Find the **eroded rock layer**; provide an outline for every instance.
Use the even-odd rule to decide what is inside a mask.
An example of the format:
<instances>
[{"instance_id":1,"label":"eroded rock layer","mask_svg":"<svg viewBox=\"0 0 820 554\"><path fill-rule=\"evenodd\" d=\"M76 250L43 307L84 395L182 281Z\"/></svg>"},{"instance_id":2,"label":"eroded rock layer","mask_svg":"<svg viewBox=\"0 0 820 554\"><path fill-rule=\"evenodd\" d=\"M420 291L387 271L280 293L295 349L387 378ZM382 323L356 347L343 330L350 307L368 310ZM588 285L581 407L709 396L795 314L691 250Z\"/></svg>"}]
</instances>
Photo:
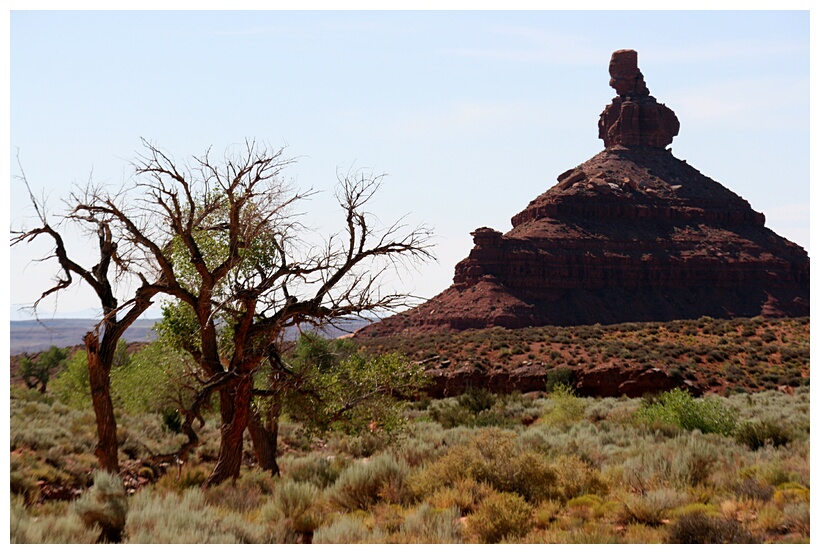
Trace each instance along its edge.
<instances>
[{"instance_id":1,"label":"eroded rock layer","mask_svg":"<svg viewBox=\"0 0 820 554\"><path fill-rule=\"evenodd\" d=\"M474 246L468 257L456 266L453 286L422 305L362 330L370 335L418 332L438 328L464 329L497 326L512 328L539 325L605 324L632 321L661 321L702 317L799 316L809 315L809 258L804 249L766 228L764 215L753 210L748 202L664 149L678 132L678 121L673 112L649 96L634 51L617 51L610 66L611 84L619 94L602 114L599 129L607 149L582 164L557 176L557 183L512 218L512 230L504 234L485 227L473 231Z\"/></svg>"}]
</instances>

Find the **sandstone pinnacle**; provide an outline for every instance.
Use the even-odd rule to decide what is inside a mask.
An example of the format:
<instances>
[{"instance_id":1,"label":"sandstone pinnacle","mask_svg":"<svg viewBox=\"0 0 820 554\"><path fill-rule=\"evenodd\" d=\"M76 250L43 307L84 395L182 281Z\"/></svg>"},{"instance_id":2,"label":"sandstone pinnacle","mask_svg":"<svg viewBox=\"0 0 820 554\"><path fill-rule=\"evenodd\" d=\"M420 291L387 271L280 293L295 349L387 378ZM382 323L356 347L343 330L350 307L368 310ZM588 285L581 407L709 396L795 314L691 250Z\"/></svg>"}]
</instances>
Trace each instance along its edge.
<instances>
[{"instance_id":1,"label":"sandstone pinnacle","mask_svg":"<svg viewBox=\"0 0 820 554\"><path fill-rule=\"evenodd\" d=\"M472 233L475 244L467 257L456 265L453 285L424 304L358 331L366 336L409 334L447 329L600 324L716 317L796 317L809 315L809 259L805 250L765 227L765 217L741 197L666 150L680 127L674 112L650 96L633 50L614 51L609 65L610 83L618 94L600 115L599 132L606 148L592 158L558 175L555 184L511 218L512 229L505 234L483 226Z\"/></svg>"},{"instance_id":2,"label":"sandstone pinnacle","mask_svg":"<svg viewBox=\"0 0 820 554\"><path fill-rule=\"evenodd\" d=\"M609 66L610 79L609 83L619 95L605 109L599 118L599 138L603 139L607 148L618 145L627 146L646 146L658 148L665 148L679 132L679 122L673 111L650 96L637 62L637 52L633 50L618 50L612 54Z\"/></svg>"}]
</instances>

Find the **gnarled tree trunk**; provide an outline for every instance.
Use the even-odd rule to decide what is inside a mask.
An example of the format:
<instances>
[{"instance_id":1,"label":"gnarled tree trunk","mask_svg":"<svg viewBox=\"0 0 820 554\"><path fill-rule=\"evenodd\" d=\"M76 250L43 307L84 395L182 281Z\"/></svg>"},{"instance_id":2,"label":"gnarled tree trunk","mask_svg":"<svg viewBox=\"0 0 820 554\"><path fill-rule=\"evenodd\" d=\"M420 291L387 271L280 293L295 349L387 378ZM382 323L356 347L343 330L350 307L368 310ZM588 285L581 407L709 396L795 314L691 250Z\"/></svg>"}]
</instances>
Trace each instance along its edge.
<instances>
[{"instance_id":1,"label":"gnarled tree trunk","mask_svg":"<svg viewBox=\"0 0 820 554\"><path fill-rule=\"evenodd\" d=\"M278 436L278 418L280 411L280 406L278 402L274 400L268 412L268 417L266 421L258 410L252 410L248 425L248 429L252 439L254 451L260 468L267 471L270 471L272 475L276 476L280 474L276 456Z\"/></svg>"},{"instance_id":2,"label":"gnarled tree trunk","mask_svg":"<svg viewBox=\"0 0 820 554\"><path fill-rule=\"evenodd\" d=\"M96 334L90 332L85 335L84 340L86 348L92 403L97 425L98 442L95 452L101 469L115 474L119 472L118 457L117 426L110 391L110 370L114 349L109 347L106 340L101 345Z\"/></svg>"},{"instance_id":3,"label":"gnarled tree trunk","mask_svg":"<svg viewBox=\"0 0 820 554\"><path fill-rule=\"evenodd\" d=\"M220 430L221 441L215 468L204 484L207 487L216 485L228 479L235 480L239 475L242 461L244 432L248 424L251 410L252 384L250 375L245 375L219 391L222 424Z\"/></svg>"}]
</instances>

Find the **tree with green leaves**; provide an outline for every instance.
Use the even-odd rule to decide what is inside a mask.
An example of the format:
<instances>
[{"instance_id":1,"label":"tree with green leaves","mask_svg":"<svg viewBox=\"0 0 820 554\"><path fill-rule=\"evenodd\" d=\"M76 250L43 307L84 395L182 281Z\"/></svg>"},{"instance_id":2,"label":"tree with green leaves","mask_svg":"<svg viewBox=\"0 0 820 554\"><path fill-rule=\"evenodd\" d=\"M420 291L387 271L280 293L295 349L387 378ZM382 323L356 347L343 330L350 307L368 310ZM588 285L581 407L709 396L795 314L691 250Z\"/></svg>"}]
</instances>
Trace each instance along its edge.
<instances>
[{"instance_id":1,"label":"tree with green leaves","mask_svg":"<svg viewBox=\"0 0 820 554\"><path fill-rule=\"evenodd\" d=\"M100 299L103 316L98 326L85 337L91 393L98 424L100 468L118 472L116 426L111 395L111 369L117 343L125 329L150 306L156 295L162 295L179 315L178 341L197 366L196 384L182 410L187 443L172 457L184 460L200 442L195 427L214 394L219 400L221 441L216 467L206 483L212 485L239 476L244 431L249 429L259 456L274 443L272 432L253 411L254 379L263 366L282 367L279 344L284 330L306 324L320 326L354 315L358 316L409 306L410 296L388 288L381 278L392 269L431 258L431 231L424 226L408 227L401 221L382 227L367 209L385 176L369 174L339 175L336 196L340 209L340 232L313 243L296 209L311 194L297 191L282 173L294 160L283 157L283 151L250 141L227 151L221 162L214 161L209 152L181 164L155 145L143 140L144 152L135 158L133 181L118 189L89 185L70 196L67 213L59 223L77 223L99 239L99 262L88 269L69 256L59 228L48 223L43 203L30 196L42 226L16 232L12 245L47 236L55 243L54 255L63 274L55 286L43 293L41 299L70 287L75 276L89 285ZM111 283L116 276L124 296L118 300Z\"/></svg>"},{"instance_id":2,"label":"tree with green leaves","mask_svg":"<svg viewBox=\"0 0 820 554\"><path fill-rule=\"evenodd\" d=\"M92 218L107 221L121 239L121 250L148 262L162 278L156 289L171 299L166 305L165 322L180 347L190 355L198 369L197 388L190 402L182 408L185 418L182 427L189 440L174 456L184 459L199 442L195 426L213 395L218 396L221 421L221 440L216 467L206 483L210 485L239 476L244 432L248 428L258 454L271 446L272 432L253 411L254 380L263 367L283 368L279 342L285 330L305 324L319 326L353 315L361 315L408 306L409 295L385 288L382 277L387 271L406 262L431 259L430 230L424 227L406 227L401 221L381 228L366 207L383 182L383 175L362 174L339 176L336 193L341 213L341 231L315 244L308 243L308 233L295 209L309 194L298 192L283 176L283 170L294 161L283 157L283 152L250 141L226 154L222 162L214 162L208 152L181 165L156 146L145 142L145 154L137 158L130 202L99 191L74 208Z\"/></svg>"},{"instance_id":3,"label":"tree with green leaves","mask_svg":"<svg viewBox=\"0 0 820 554\"><path fill-rule=\"evenodd\" d=\"M37 388L41 393L45 394L46 390L52 371L62 366L67 357L67 353L66 349L52 345L49 349L39 354L36 360L32 359L26 354L22 355L19 361L20 367L20 373L26 385L30 389Z\"/></svg>"},{"instance_id":4,"label":"tree with green leaves","mask_svg":"<svg viewBox=\"0 0 820 554\"><path fill-rule=\"evenodd\" d=\"M333 429L355 434L365 431L392 433L403 426L406 400L417 396L428 382L423 368L397 353L373 355L362 352L351 339L328 340L311 331L300 335L287 362L275 367L269 367L263 375L265 388L255 389L257 405L266 416L266 424L276 432L279 414L284 410L292 420L301 422L310 434L323 434ZM271 471L279 473L275 463Z\"/></svg>"}]
</instances>

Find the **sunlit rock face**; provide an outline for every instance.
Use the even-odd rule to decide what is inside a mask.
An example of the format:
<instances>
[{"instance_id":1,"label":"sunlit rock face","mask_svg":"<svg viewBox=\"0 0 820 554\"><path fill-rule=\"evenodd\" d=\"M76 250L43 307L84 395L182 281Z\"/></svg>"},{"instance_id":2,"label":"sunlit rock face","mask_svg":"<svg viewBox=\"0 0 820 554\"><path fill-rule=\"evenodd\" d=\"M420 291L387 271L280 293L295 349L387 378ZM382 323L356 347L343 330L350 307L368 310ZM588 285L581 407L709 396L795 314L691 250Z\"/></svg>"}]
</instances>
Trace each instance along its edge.
<instances>
[{"instance_id":1,"label":"sunlit rock face","mask_svg":"<svg viewBox=\"0 0 820 554\"><path fill-rule=\"evenodd\" d=\"M359 331L371 335L423 332L427 330L483 328L497 325L510 328L540 325L606 324L633 321L662 321L702 317L800 316L809 315L809 257L804 249L766 228L764 215L753 210L747 201L666 150L680 129L674 112L651 97L632 49L613 52L609 67L610 84L618 94L600 116L598 132L606 148L587 161L558 175L555 184L512 217L512 229L506 233L483 227L473 232L474 246L467 258L456 265L453 285L424 304Z\"/></svg>"}]
</instances>

